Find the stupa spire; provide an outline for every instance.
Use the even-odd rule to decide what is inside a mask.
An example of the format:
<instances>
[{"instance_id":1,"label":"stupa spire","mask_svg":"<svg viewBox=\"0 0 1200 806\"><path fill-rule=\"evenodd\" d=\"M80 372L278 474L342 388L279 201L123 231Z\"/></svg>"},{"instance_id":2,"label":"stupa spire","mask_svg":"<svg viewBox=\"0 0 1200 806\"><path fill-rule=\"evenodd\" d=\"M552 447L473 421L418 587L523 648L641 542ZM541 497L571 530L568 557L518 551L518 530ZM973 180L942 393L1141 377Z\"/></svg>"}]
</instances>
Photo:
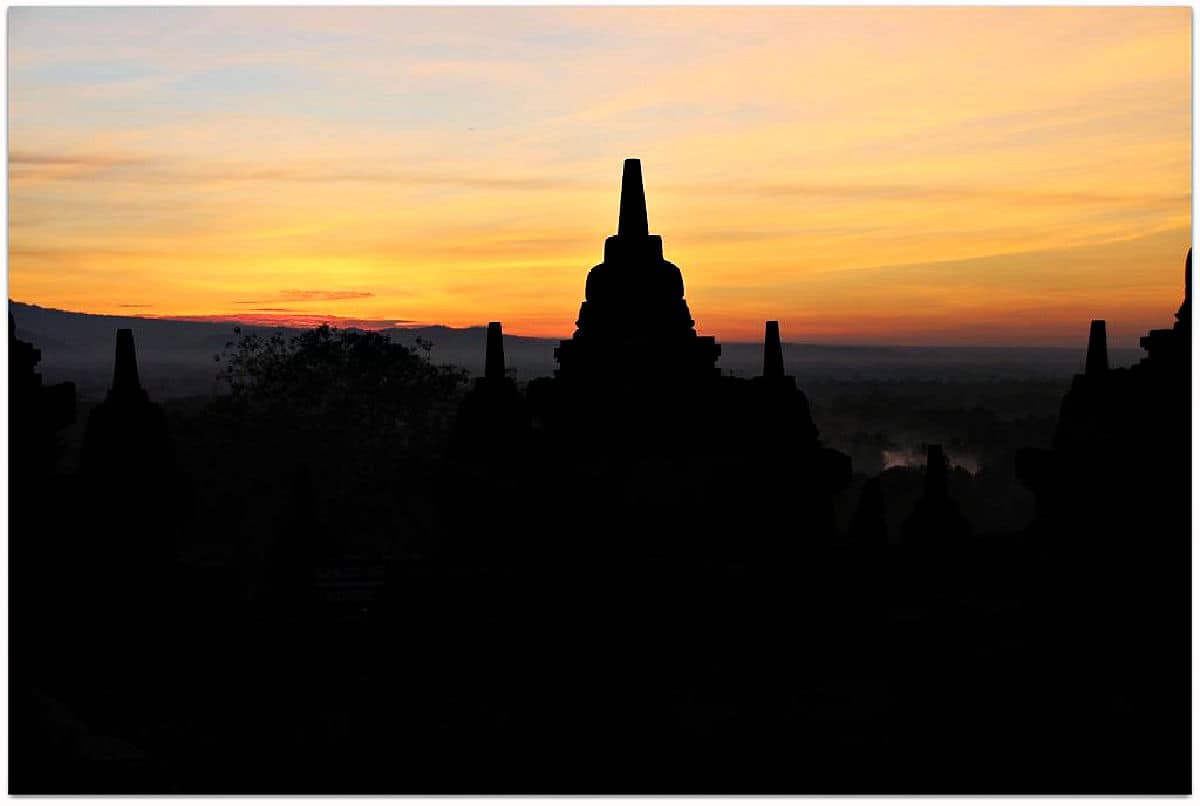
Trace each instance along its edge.
<instances>
[{"instance_id":1,"label":"stupa spire","mask_svg":"<svg viewBox=\"0 0 1200 806\"><path fill-rule=\"evenodd\" d=\"M485 378L490 381L498 381L505 379L505 362L503 344L502 324L498 322L489 322L487 332L485 366Z\"/></svg>"},{"instance_id":2,"label":"stupa spire","mask_svg":"<svg viewBox=\"0 0 1200 806\"><path fill-rule=\"evenodd\" d=\"M1091 376L1105 374L1109 369L1107 349L1106 330L1106 320L1092 320L1091 324L1085 364L1085 375Z\"/></svg>"},{"instance_id":3,"label":"stupa spire","mask_svg":"<svg viewBox=\"0 0 1200 806\"><path fill-rule=\"evenodd\" d=\"M930 444L927 449L927 460L924 481L924 498L929 501L941 501L948 498L948 469L946 457L940 444Z\"/></svg>"},{"instance_id":4,"label":"stupa spire","mask_svg":"<svg viewBox=\"0 0 1200 806\"><path fill-rule=\"evenodd\" d=\"M765 330L763 368L763 378L784 378L784 367L779 327L779 322L775 320L765 322Z\"/></svg>"},{"instance_id":5,"label":"stupa spire","mask_svg":"<svg viewBox=\"0 0 1200 806\"><path fill-rule=\"evenodd\" d=\"M632 158L624 160L617 236L624 238L646 238L649 234L647 208L643 184L640 159Z\"/></svg>"},{"instance_id":6,"label":"stupa spire","mask_svg":"<svg viewBox=\"0 0 1200 806\"><path fill-rule=\"evenodd\" d=\"M122 395L141 391L133 333L131 329L118 329L117 333L112 391L115 395Z\"/></svg>"},{"instance_id":7,"label":"stupa spire","mask_svg":"<svg viewBox=\"0 0 1200 806\"><path fill-rule=\"evenodd\" d=\"M1192 249L1189 248L1187 254L1185 265L1185 298L1176 315L1177 320L1185 327L1190 327L1190 308L1191 286L1192 260Z\"/></svg>"}]
</instances>

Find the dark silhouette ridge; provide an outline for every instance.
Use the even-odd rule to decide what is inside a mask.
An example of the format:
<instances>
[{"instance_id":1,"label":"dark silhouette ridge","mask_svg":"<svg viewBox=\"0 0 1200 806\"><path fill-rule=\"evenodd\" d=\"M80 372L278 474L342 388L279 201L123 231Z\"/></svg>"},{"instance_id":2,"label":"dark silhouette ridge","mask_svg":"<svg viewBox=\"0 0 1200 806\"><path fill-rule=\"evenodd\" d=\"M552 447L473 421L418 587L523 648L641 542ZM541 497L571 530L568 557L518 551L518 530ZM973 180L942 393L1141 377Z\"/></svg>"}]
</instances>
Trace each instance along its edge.
<instances>
[{"instance_id":1,"label":"dark silhouette ridge","mask_svg":"<svg viewBox=\"0 0 1200 806\"><path fill-rule=\"evenodd\" d=\"M946 415L905 384L875 384L869 394L820 395L795 343L785 364L779 321L767 321L747 379L717 374L715 342L696 336L679 273L649 230L640 162L624 164L618 228L589 277L577 332L561 346L559 373L519 385L505 364L522 361L497 321L474 331L476 380L382 334L319 328L298 334L239 332L217 361L224 392L210 400L168 400L158 393L143 331L141 373L131 331L118 332L110 389L88 418L79 473L56 464L55 437L71 419L73 395L40 384L37 349L10 336L13 785L15 792L627 793L1181 792L1189 789L1190 252L1176 325L1143 338L1146 359L1127 369L1093 323L1085 362L1064 394L1048 383L1043 419L1029 429L965 404ZM864 474L824 440L853 406L905 409L907 434L862 434L878 451L928 444L923 469L881 459ZM1030 433L1050 448L1016 454L1017 470L1038 501L1032 524L996 530L965 517L997 488L988 475L1010 476L1014 447ZM979 443L1001 446L976 472L962 468ZM920 430L947 418L962 426L942 440Z\"/></svg>"}]
</instances>

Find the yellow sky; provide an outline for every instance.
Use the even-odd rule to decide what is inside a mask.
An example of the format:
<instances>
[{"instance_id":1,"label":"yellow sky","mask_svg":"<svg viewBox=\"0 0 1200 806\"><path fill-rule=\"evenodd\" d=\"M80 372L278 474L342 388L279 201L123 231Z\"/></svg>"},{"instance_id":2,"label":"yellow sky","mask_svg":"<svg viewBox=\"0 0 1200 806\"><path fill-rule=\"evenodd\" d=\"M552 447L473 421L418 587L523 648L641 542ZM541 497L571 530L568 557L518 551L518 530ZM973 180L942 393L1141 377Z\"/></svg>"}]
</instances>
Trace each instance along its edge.
<instances>
[{"instance_id":1,"label":"yellow sky","mask_svg":"<svg viewBox=\"0 0 1200 806\"><path fill-rule=\"evenodd\" d=\"M1183 257L1191 241L1191 12L1189 8L478 8L379 8L15 8L10 12L9 297L26 302L87 312L147 315L334 316L380 324L401 321L465 326L500 319L509 333L569 336L589 270L615 227L621 160L642 157L652 231L663 234L666 257L681 266L698 329L722 339L758 339L764 319L780 319L788 340L918 344L1081 344L1090 318L1106 318L1113 343L1131 345L1148 328L1167 326L1181 299Z\"/></svg>"}]
</instances>

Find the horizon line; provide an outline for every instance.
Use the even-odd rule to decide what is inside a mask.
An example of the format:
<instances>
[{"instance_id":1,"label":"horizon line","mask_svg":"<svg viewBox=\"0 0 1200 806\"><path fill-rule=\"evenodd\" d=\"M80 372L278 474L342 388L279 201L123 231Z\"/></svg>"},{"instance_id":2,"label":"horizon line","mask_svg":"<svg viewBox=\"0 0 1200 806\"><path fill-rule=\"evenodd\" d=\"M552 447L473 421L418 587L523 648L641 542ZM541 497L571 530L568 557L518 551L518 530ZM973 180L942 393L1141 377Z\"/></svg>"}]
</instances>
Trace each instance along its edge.
<instances>
[{"instance_id":1,"label":"horizon line","mask_svg":"<svg viewBox=\"0 0 1200 806\"><path fill-rule=\"evenodd\" d=\"M312 324L248 321L240 314L182 315L160 314L113 314L71 310L8 298L8 303L70 315L103 318L136 319L151 322L166 322L182 324L228 324L267 329L302 331L325 325L335 329L371 332L417 330L435 328L461 332L487 329L488 322L463 326L455 326L433 322L420 324L415 320L368 320L332 315L311 315ZM800 346L869 349L1040 350L1086 350L1086 338L1082 345L1068 344L1049 344L973 343L967 344L806 341L784 338L781 343ZM571 338L570 335L536 336L505 331L504 336L529 340L552 342ZM730 340L718 340L718 344L741 345L761 345L764 340ZM1110 343L1109 350L1135 352L1143 350L1140 346L1115 346ZM376 326L362 325L363 321L393 322Z\"/></svg>"}]
</instances>

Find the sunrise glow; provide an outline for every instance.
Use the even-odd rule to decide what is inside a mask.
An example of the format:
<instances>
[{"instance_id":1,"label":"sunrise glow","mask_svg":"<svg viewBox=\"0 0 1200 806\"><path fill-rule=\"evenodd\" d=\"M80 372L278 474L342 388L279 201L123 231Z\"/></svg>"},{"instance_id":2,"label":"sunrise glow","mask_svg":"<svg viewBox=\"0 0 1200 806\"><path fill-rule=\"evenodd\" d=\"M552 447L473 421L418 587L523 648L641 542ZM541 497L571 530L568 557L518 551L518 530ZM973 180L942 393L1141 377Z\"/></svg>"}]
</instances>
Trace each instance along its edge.
<instances>
[{"instance_id":1,"label":"sunrise glow","mask_svg":"<svg viewBox=\"0 0 1200 806\"><path fill-rule=\"evenodd\" d=\"M310 323L326 319L367 326L410 323L464 326L502 319L509 334L569 336L590 268L615 229L622 159L643 159L651 231L663 235L666 257L681 267L698 331L726 340L758 339L765 319L780 319L788 340L854 343L1079 345L1092 318L1106 318L1112 344L1130 346L1148 329L1167 326L1183 295L1183 259L1191 240L1191 12L1189 8L131 8L13 8L9 17L9 298L35 304L94 313Z\"/></svg>"}]
</instances>

